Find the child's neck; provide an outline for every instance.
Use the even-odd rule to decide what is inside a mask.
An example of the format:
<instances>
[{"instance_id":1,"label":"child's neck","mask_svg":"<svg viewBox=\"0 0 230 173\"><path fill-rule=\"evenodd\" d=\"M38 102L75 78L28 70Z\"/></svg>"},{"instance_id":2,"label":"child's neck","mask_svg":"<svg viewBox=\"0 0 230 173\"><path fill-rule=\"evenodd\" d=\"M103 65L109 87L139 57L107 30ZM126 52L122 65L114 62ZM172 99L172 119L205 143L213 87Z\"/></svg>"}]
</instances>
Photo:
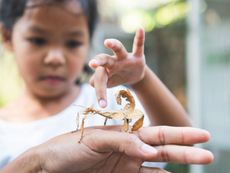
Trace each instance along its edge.
<instances>
[{"instance_id":1,"label":"child's neck","mask_svg":"<svg viewBox=\"0 0 230 173\"><path fill-rule=\"evenodd\" d=\"M60 112L70 105L78 96L80 92L80 88L78 87L74 87L70 92L63 96L58 98L52 99L46 99L38 97L37 97L26 92L23 93L21 97L20 97L11 104L8 106L7 113L7 117L6 117L8 121L21 122L28 122L37 120L49 117L54 115Z\"/></svg>"}]
</instances>

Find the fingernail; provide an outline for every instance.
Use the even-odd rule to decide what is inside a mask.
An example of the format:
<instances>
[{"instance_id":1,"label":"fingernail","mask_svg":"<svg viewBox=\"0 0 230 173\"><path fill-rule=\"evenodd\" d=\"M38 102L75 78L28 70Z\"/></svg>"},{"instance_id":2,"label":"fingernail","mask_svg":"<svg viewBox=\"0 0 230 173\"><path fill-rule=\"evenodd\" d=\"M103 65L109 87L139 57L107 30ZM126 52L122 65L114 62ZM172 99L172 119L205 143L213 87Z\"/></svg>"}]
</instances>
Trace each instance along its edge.
<instances>
[{"instance_id":1,"label":"fingernail","mask_svg":"<svg viewBox=\"0 0 230 173\"><path fill-rule=\"evenodd\" d=\"M107 104L106 100L102 99L99 101L99 105L103 108L104 108L108 105Z\"/></svg>"},{"instance_id":2,"label":"fingernail","mask_svg":"<svg viewBox=\"0 0 230 173\"><path fill-rule=\"evenodd\" d=\"M91 60L90 63L90 65L95 66L99 66L101 64L96 60Z\"/></svg>"},{"instance_id":3,"label":"fingernail","mask_svg":"<svg viewBox=\"0 0 230 173\"><path fill-rule=\"evenodd\" d=\"M150 154L156 154L157 152L157 150L153 147L150 146L146 144L144 144L139 148L144 152Z\"/></svg>"}]
</instances>

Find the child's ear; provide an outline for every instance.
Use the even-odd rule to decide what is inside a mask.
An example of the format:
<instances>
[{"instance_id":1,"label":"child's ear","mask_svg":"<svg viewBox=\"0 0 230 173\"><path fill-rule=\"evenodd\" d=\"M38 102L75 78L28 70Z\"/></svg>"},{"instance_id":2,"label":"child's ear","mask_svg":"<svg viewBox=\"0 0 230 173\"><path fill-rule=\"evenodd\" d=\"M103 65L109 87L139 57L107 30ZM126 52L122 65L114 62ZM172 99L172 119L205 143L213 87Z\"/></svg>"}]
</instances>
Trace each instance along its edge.
<instances>
[{"instance_id":1,"label":"child's ear","mask_svg":"<svg viewBox=\"0 0 230 173\"><path fill-rule=\"evenodd\" d=\"M5 26L1 23L0 24L0 34L1 38L0 36L1 39L0 39L4 46L7 50L12 51L12 42L11 37L12 39L11 35L12 37L11 31L7 30Z\"/></svg>"}]
</instances>

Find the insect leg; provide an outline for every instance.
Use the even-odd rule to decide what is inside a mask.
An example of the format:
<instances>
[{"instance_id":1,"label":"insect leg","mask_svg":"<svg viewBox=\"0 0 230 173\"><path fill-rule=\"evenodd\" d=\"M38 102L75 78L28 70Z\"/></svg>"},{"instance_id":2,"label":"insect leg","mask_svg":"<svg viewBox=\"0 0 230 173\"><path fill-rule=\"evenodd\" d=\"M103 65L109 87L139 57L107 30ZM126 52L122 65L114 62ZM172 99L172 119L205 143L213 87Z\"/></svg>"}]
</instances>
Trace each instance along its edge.
<instances>
[{"instance_id":1,"label":"insect leg","mask_svg":"<svg viewBox=\"0 0 230 173\"><path fill-rule=\"evenodd\" d=\"M128 132L129 128L129 119L125 118L124 119L123 129L121 129L125 132Z\"/></svg>"},{"instance_id":2,"label":"insect leg","mask_svg":"<svg viewBox=\"0 0 230 173\"><path fill-rule=\"evenodd\" d=\"M84 128L85 117L86 118L85 116L82 120L81 127L81 136L79 142L80 143L83 138Z\"/></svg>"},{"instance_id":3,"label":"insect leg","mask_svg":"<svg viewBox=\"0 0 230 173\"><path fill-rule=\"evenodd\" d=\"M105 118L104 125L105 126L107 122L108 118Z\"/></svg>"}]
</instances>

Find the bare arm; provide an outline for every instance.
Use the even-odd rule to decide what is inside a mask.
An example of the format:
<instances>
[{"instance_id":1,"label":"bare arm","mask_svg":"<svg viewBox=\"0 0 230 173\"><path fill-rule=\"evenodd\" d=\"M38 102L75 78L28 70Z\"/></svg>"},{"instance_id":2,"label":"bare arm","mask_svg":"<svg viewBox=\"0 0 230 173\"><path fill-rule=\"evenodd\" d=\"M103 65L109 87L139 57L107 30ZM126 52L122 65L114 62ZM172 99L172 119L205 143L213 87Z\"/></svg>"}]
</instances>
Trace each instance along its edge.
<instances>
[{"instance_id":1,"label":"bare arm","mask_svg":"<svg viewBox=\"0 0 230 173\"><path fill-rule=\"evenodd\" d=\"M181 126L189 126L191 125L186 112L182 106L172 93L168 90L155 74L146 66L145 71L145 75L143 79L139 82L131 86L135 92L144 107L146 111L149 116L150 120L153 124L154 125L160 125Z\"/></svg>"}]
</instances>

